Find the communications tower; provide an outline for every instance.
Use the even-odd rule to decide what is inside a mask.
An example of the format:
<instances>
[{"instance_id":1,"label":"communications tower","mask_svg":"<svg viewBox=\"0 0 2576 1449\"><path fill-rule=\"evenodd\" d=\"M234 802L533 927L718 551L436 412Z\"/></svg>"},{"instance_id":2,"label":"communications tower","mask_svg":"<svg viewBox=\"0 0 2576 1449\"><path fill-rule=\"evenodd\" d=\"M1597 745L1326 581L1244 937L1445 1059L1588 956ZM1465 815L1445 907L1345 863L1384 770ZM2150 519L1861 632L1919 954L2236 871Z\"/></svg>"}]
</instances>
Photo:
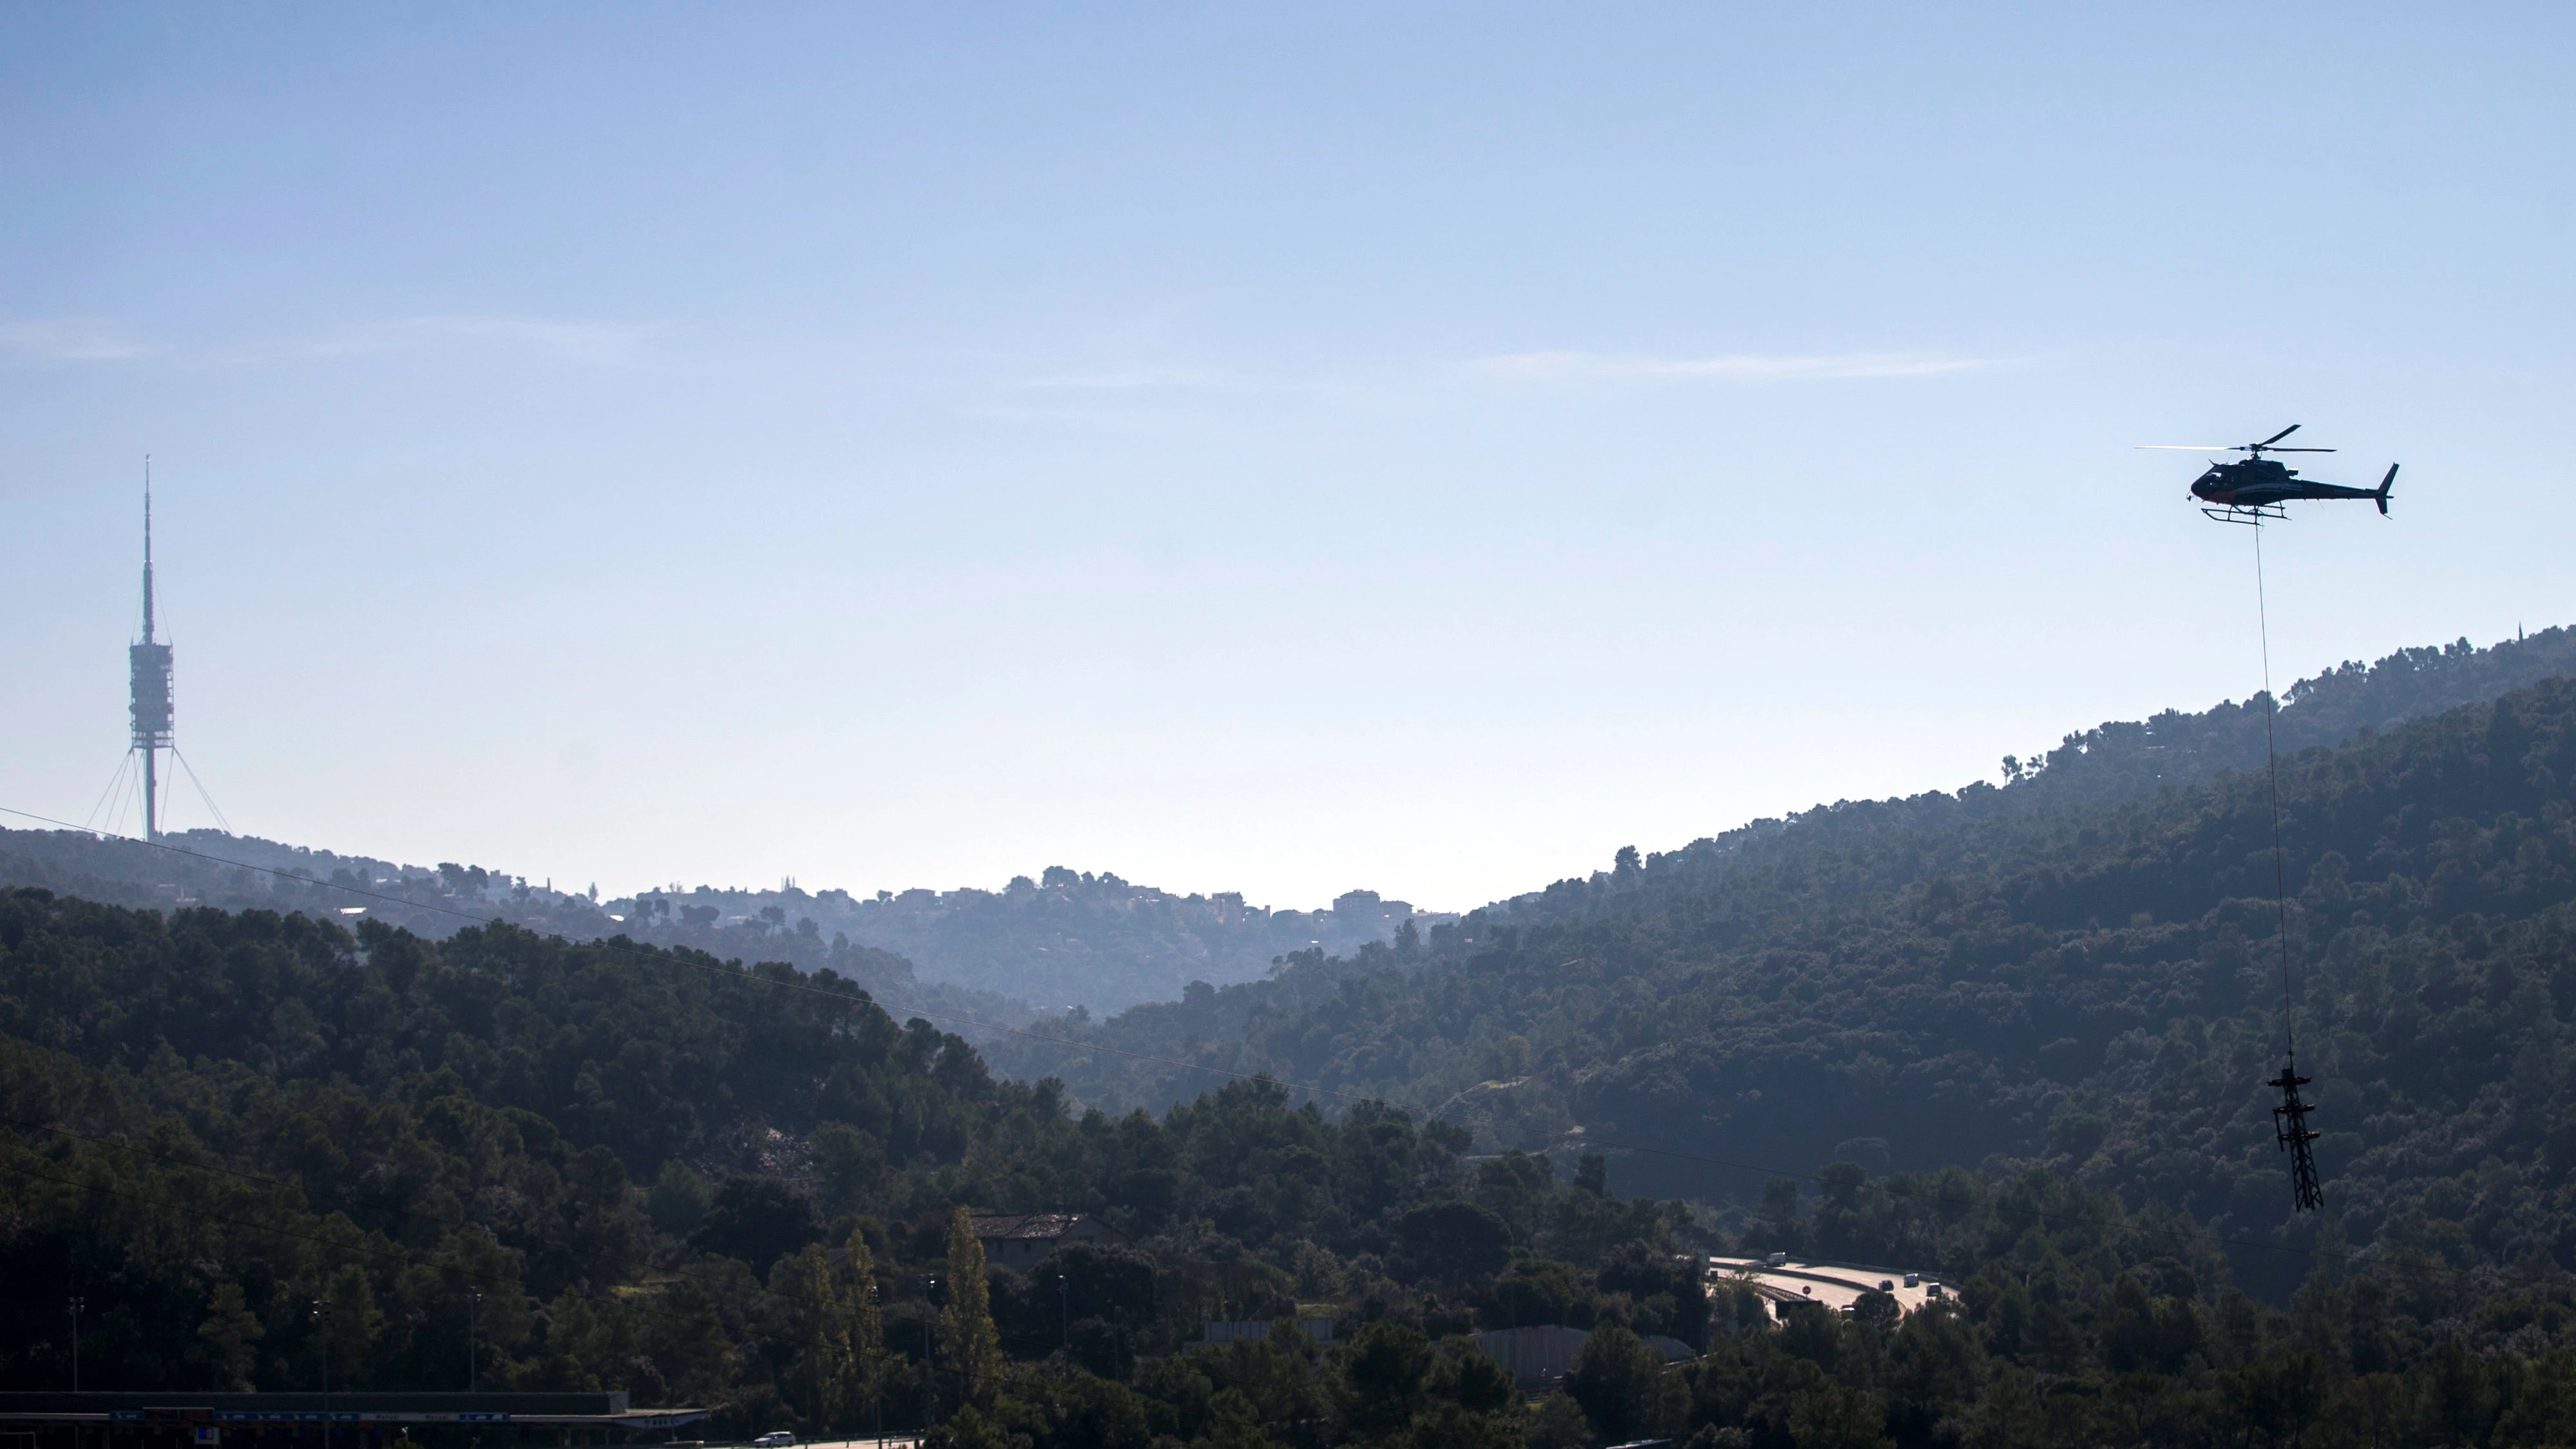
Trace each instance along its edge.
<instances>
[{"instance_id":1,"label":"communications tower","mask_svg":"<svg viewBox=\"0 0 2576 1449\"><path fill-rule=\"evenodd\" d=\"M158 752L173 748L172 647L157 640L151 535L149 459L147 455L143 511L142 640L130 646L132 748L141 758L144 838L149 842L158 838Z\"/></svg>"}]
</instances>

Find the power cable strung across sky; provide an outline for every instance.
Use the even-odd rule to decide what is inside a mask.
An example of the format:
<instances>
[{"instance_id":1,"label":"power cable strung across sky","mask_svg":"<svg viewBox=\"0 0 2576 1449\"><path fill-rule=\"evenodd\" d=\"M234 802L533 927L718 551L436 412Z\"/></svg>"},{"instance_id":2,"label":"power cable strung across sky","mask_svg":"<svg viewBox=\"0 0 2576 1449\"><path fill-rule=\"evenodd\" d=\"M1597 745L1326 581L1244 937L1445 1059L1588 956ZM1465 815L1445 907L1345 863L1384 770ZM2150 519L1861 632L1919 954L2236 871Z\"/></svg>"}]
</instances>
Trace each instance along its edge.
<instances>
[{"instance_id":1,"label":"power cable strung across sky","mask_svg":"<svg viewBox=\"0 0 2576 1449\"><path fill-rule=\"evenodd\" d=\"M2289 1155L2294 1212L2321 1211L2324 1203L2312 1146L2321 1134L2306 1121L2314 1106L2305 1102L2299 1089L2313 1080L2297 1073L2295 1059L2295 993L2293 984L2286 899L2286 864L2282 838L2275 719L2277 710L2268 663L2268 607L2262 567L2262 518L2253 518L2258 596L2258 627L2263 660L2266 746L2272 849L2276 880L2276 910L2283 989L2284 1063L2280 1075L2264 1083L2281 1091L2282 1102L2273 1108L2278 1146Z\"/></svg>"},{"instance_id":2,"label":"power cable strung across sky","mask_svg":"<svg viewBox=\"0 0 2576 1449\"><path fill-rule=\"evenodd\" d=\"M2296 471L2263 456L2267 453L2332 453L2336 449L2284 445L2281 441L2302 426L2294 423L2260 442L2232 446L2140 445L2152 449L2243 452L2245 460L2213 464L2191 487L2191 496L2205 504L2201 511L2213 521L2250 526L2253 531L2272 851L2275 874L2277 931L2282 978L2283 1066L2265 1085L2278 1090L2282 1099L2273 1109L2277 1145L2289 1158L2294 1212L2322 1211L2323 1198L2313 1147L2321 1134L2306 1121L2315 1106L2305 1101L2299 1089L2312 1082L2296 1069L2295 1000L2286 898L2286 858L2282 835L2276 726L2277 704L2269 672L2268 601L2263 568L2262 533L2266 520L2287 520L2286 503L2293 500L2371 499L2385 518L2398 465L2392 462L2376 490L2298 480Z\"/></svg>"}]
</instances>

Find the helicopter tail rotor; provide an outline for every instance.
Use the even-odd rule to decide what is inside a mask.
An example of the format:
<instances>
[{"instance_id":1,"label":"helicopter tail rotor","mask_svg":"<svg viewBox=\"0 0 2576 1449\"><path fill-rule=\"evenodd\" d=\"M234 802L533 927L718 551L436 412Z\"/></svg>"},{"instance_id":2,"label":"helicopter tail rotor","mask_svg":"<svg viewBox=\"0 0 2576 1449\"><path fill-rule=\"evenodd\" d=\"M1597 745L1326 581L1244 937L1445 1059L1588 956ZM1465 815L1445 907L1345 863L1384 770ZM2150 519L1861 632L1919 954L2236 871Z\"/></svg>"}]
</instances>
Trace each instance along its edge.
<instances>
[{"instance_id":1,"label":"helicopter tail rotor","mask_svg":"<svg viewBox=\"0 0 2576 1449\"><path fill-rule=\"evenodd\" d=\"M2380 515L2386 518L2394 479L2400 465L2393 462L2383 478L2383 482L2376 491L2374 497Z\"/></svg>"}]
</instances>

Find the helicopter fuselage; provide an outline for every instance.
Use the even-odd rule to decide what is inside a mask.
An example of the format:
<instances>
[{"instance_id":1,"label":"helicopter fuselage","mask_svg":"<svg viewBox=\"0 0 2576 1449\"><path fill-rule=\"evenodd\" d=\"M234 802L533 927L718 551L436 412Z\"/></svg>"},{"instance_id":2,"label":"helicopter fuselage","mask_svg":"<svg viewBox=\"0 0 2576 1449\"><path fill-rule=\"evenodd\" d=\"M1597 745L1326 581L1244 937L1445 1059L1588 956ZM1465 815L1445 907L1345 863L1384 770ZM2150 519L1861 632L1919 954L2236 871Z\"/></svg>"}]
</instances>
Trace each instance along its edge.
<instances>
[{"instance_id":1,"label":"helicopter fuselage","mask_svg":"<svg viewBox=\"0 0 2576 1449\"><path fill-rule=\"evenodd\" d=\"M2298 499L2374 499L2380 497L2379 491L2301 480L2294 469L2266 457L2214 464L2190 486L2190 493L2205 502L2231 508L2250 509Z\"/></svg>"},{"instance_id":2,"label":"helicopter fuselage","mask_svg":"<svg viewBox=\"0 0 2576 1449\"><path fill-rule=\"evenodd\" d=\"M2300 430L2296 423L2257 443L2227 446L2162 444L2139 445L2162 450L2245 453L2247 458L2213 464L2190 485L2190 495L2204 504L2202 512L2217 522L2257 524L2263 520L2287 518L2281 506L2291 500L2332 499L2364 499L2374 501L2381 516L2386 517L2398 465L2392 463L2376 489L2349 487L2301 480L2294 469L2264 455L2268 452L2331 453L2336 449L2285 445L2281 441Z\"/></svg>"}]
</instances>

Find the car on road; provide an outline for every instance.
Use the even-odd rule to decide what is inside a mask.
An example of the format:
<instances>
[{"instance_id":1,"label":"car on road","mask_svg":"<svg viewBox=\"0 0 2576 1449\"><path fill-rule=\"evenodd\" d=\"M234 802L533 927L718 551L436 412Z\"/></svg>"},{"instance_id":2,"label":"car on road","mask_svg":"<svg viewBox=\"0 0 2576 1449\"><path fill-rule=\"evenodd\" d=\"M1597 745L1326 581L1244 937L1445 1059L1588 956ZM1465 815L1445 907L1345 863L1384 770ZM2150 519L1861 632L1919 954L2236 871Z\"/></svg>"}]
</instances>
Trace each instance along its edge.
<instances>
[{"instance_id":1,"label":"car on road","mask_svg":"<svg viewBox=\"0 0 2576 1449\"><path fill-rule=\"evenodd\" d=\"M792 1449L796 1442L794 1434L787 1431L773 1431L754 1438L751 1442L755 1449Z\"/></svg>"}]
</instances>

